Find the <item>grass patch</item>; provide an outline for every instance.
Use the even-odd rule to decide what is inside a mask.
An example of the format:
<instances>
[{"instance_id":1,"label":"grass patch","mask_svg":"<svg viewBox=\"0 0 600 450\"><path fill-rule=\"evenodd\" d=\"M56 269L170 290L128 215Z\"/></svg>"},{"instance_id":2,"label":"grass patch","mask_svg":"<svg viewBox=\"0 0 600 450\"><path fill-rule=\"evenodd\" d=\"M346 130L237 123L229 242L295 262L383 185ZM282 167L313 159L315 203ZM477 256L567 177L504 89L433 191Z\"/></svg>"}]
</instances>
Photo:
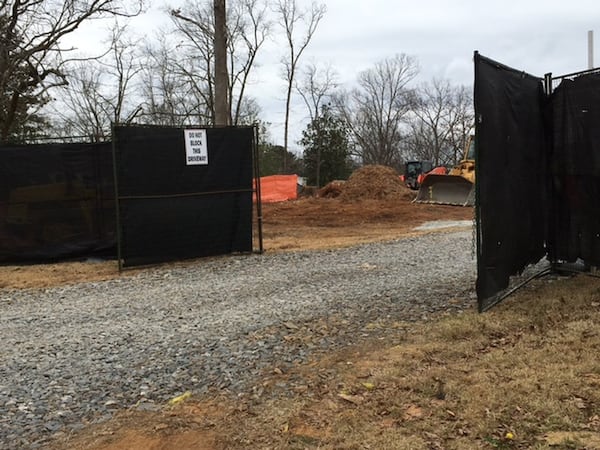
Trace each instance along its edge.
<instances>
[{"instance_id":1,"label":"grass patch","mask_svg":"<svg viewBox=\"0 0 600 450\"><path fill-rule=\"evenodd\" d=\"M600 339L600 281L585 276L553 281L543 280L520 292L487 314L471 312L405 328L400 344L384 350L367 349L345 362L319 361L317 368L334 367L335 377L324 382L313 369L302 374L312 396L287 398L280 402L289 406L284 416L290 424L281 435L291 437L275 448L304 448L335 449L348 448L398 449L551 448L592 448L600 430L600 361L597 357ZM265 407L252 421L254 430L264 427L274 419ZM313 431L311 439L297 438L308 425Z\"/></svg>"}]
</instances>

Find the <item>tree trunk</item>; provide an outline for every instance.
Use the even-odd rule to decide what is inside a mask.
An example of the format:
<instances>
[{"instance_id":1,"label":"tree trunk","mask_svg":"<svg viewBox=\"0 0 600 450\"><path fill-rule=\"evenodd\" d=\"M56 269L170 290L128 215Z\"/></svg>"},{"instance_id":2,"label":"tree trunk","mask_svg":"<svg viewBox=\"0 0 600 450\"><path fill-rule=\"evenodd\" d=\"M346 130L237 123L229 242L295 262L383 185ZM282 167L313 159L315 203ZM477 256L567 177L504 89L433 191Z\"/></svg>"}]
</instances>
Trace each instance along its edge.
<instances>
[{"instance_id":1,"label":"tree trunk","mask_svg":"<svg viewBox=\"0 0 600 450\"><path fill-rule=\"evenodd\" d=\"M214 0L214 15L215 23L214 44L215 66L215 126L225 126L230 124L228 89L227 50L226 23L226 9L225 0Z\"/></svg>"},{"instance_id":2,"label":"tree trunk","mask_svg":"<svg viewBox=\"0 0 600 450\"><path fill-rule=\"evenodd\" d=\"M291 73L288 84L286 99L285 113L284 126L284 143L283 166L283 173L287 175L288 163L287 165L288 142L289 130L290 108L293 83L293 67Z\"/></svg>"},{"instance_id":3,"label":"tree trunk","mask_svg":"<svg viewBox=\"0 0 600 450\"><path fill-rule=\"evenodd\" d=\"M11 133L11 128L14 124L17 110L19 103L20 96L18 92L14 92L11 97L6 113L6 119L0 130L0 143L3 144L9 141L10 131Z\"/></svg>"}]
</instances>

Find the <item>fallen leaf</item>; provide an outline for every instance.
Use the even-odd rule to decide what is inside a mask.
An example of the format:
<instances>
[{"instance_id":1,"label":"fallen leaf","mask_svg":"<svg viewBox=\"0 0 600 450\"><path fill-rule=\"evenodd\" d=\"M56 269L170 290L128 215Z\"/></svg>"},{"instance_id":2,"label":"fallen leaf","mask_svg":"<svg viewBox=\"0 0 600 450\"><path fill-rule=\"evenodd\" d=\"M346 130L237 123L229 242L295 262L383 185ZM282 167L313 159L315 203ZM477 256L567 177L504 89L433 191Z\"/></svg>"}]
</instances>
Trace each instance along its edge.
<instances>
[{"instance_id":1,"label":"fallen leaf","mask_svg":"<svg viewBox=\"0 0 600 450\"><path fill-rule=\"evenodd\" d=\"M338 397L344 400L354 404L357 405L361 404L364 400L365 399L361 396L357 395L352 395L342 393L338 394Z\"/></svg>"},{"instance_id":2,"label":"fallen leaf","mask_svg":"<svg viewBox=\"0 0 600 450\"><path fill-rule=\"evenodd\" d=\"M396 419L390 418L386 418L380 421L380 425L384 428L392 428L397 426L398 425L398 421Z\"/></svg>"},{"instance_id":3,"label":"fallen leaf","mask_svg":"<svg viewBox=\"0 0 600 450\"><path fill-rule=\"evenodd\" d=\"M586 403L584 399L579 397L574 397L574 402L575 406L579 409L586 409L587 407Z\"/></svg>"},{"instance_id":4,"label":"fallen leaf","mask_svg":"<svg viewBox=\"0 0 600 450\"><path fill-rule=\"evenodd\" d=\"M338 404L336 403L332 400L327 400L326 403L325 403L328 409L336 411L339 409Z\"/></svg>"},{"instance_id":5,"label":"fallen leaf","mask_svg":"<svg viewBox=\"0 0 600 450\"><path fill-rule=\"evenodd\" d=\"M407 420L413 419L420 418L423 416L423 409L416 405L409 405L404 414L404 419Z\"/></svg>"},{"instance_id":6,"label":"fallen leaf","mask_svg":"<svg viewBox=\"0 0 600 450\"><path fill-rule=\"evenodd\" d=\"M187 391L184 394L180 395L169 400L169 405L174 406L186 400L192 396L191 392Z\"/></svg>"}]
</instances>

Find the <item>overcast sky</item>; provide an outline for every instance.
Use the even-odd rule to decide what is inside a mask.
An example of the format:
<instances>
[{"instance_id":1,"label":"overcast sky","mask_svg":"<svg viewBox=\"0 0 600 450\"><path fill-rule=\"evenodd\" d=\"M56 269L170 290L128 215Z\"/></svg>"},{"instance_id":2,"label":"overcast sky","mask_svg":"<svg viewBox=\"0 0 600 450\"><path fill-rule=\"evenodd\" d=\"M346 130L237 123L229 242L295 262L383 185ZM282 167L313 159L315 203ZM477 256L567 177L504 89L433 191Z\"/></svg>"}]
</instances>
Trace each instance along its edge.
<instances>
[{"instance_id":1,"label":"overcast sky","mask_svg":"<svg viewBox=\"0 0 600 450\"><path fill-rule=\"evenodd\" d=\"M300 63L331 64L338 73L340 81L348 87L354 82L358 73L373 66L376 62L403 52L419 60L420 73L415 83L430 81L435 77L449 79L452 83L473 86L473 53L476 49L483 55L517 69L541 76L548 72L558 75L587 69L587 32L594 29L600 50L600 5L597 0L544 0L506 0L502 1L446 0L395 1L387 0L324 0L327 12ZM278 143L283 143L284 84L280 76L282 51L286 49L283 42L270 42L262 50L249 92L262 106L264 119L272 123L272 139ZM134 21L135 28L146 34L170 19L161 11L166 5L179 6L183 0L153 0L151 11ZM298 97L294 103L294 129L291 139L297 141L306 122L306 113ZM309 5L311 0L298 0L299 5ZM596 51L595 65L600 65L600 57ZM80 35L78 43L85 42Z\"/></svg>"}]
</instances>

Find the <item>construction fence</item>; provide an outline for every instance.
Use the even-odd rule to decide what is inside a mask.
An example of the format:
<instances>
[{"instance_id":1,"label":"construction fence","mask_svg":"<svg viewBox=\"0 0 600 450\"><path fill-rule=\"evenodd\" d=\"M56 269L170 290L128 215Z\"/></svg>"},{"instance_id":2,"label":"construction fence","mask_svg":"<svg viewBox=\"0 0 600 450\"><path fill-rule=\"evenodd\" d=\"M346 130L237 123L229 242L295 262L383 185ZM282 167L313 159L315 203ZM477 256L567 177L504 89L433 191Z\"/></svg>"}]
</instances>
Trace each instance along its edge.
<instances>
[{"instance_id":1,"label":"construction fence","mask_svg":"<svg viewBox=\"0 0 600 450\"><path fill-rule=\"evenodd\" d=\"M588 71L557 77L549 74L542 78L513 69L476 53L475 60L476 170L477 174L476 197L477 232L477 291L480 310L485 310L497 302L499 294L509 286L510 278L545 257L552 265L579 262L586 266L600 266L600 219L598 198L600 193L600 74L596 71Z\"/></svg>"},{"instance_id":2,"label":"construction fence","mask_svg":"<svg viewBox=\"0 0 600 450\"><path fill-rule=\"evenodd\" d=\"M252 181L258 172L256 153L256 129L252 127L203 128L189 129L168 127L116 126L113 131L113 142L97 144L46 144L0 147L0 262L46 262L70 258L96 256L117 258L121 267L218 254L254 251L255 231L259 231L257 248L262 249L262 236L259 224L254 225L252 197L256 189Z\"/></svg>"}]
</instances>

